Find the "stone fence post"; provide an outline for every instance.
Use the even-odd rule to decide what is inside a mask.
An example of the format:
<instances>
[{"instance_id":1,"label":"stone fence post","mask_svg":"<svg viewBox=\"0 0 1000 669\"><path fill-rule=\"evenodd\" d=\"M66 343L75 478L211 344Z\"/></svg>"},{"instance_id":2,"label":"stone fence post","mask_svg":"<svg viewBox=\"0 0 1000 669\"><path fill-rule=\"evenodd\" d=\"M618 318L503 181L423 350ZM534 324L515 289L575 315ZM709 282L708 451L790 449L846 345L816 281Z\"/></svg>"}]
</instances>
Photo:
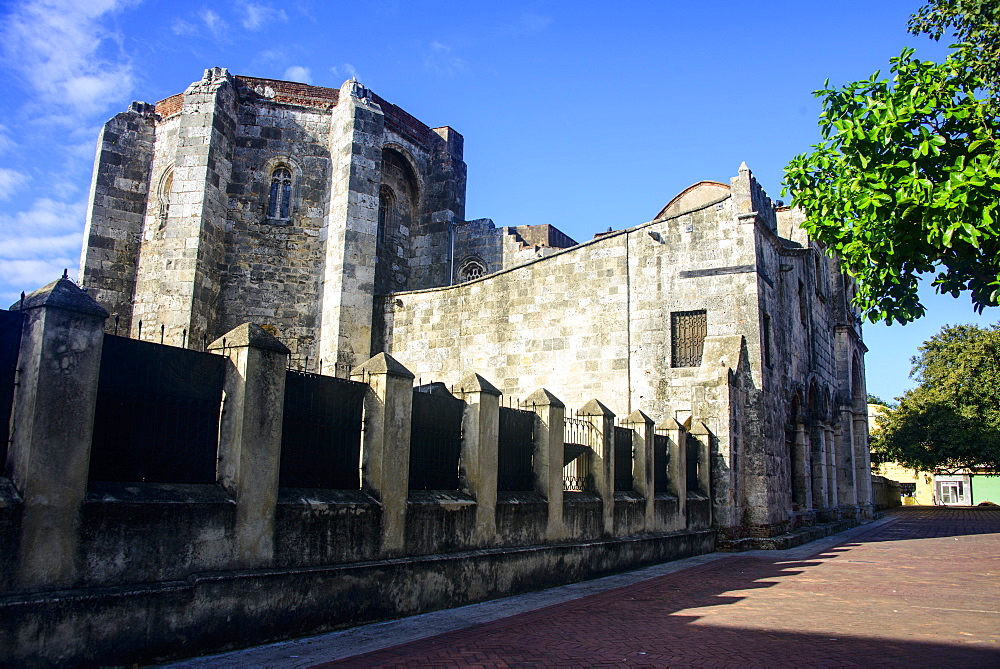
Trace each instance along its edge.
<instances>
[{"instance_id":1,"label":"stone fence post","mask_svg":"<svg viewBox=\"0 0 1000 669\"><path fill-rule=\"evenodd\" d=\"M690 434L698 440L698 464L697 473L699 489L702 494L711 500L712 498L711 472L712 466L712 433L702 421L693 421Z\"/></svg>"},{"instance_id":2,"label":"stone fence post","mask_svg":"<svg viewBox=\"0 0 1000 669\"><path fill-rule=\"evenodd\" d=\"M677 501L677 516L676 525L667 529L675 530L684 528L686 524L686 447L687 432L684 426L673 418L668 418L658 426L667 435L669 448L667 469L668 489L663 492L675 497Z\"/></svg>"},{"instance_id":3,"label":"stone fence post","mask_svg":"<svg viewBox=\"0 0 1000 669\"><path fill-rule=\"evenodd\" d=\"M644 497L644 527L647 531L652 528L654 523L654 443L655 435L653 419L637 409L624 420L623 425L631 429L633 436L633 486L636 492Z\"/></svg>"},{"instance_id":4,"label":"stone fence post","mask_svg":"<svg viewBox=\"0 0 1000 669\"><path fill-rule=\"evenodd\" d=\"M365 398L362 443L362 489L377 499L382 505L382 541L381 552L383 556L401 555L405 547L405 526L408 491L412 400L414 375L397 361L386 353L380 353L350 372L351 380L368 382L369 388Z\"/></svg>"},{"instance_id":5,"label":"stone fence post","mask_svg":"<svg viewBox=\"0 0 1000 669\"><path fill-rule=\"evenodd\" d=\"M208 346L208 350L228 355L230 363L226 369L224 382L225 402L220 422L219 460L218 481L235 497L237 505L235 559L241 567L269 566L273 558L274 524L279 482L285 379L289 349L259 325L245 322Z\"/></svg>"},{"instance_id":6,"label":"stone fence post","mask_svg":"<svg viewBox=\"0 0 1000 669\"><path fill-rule=\"evenodd\" d=\"M604 532L608 535L614 534L614 483L615 479L614 462L614 445L615 441L614 428L615 415L613 411L594 398L585 404L578 412L578 416L585 418L593 425L596 433L595 439L592 445L593 453L591 472L593 476L595 492L601 497Z\"/></svg>"},{"instance_id":7,"label":"stone fence post","mask_svg":"<svg viewBox=\"0 0 1000 669\"><path fill-rule=\"evenodd\" d=\"M500 400L501 392L479 374L471 374L462 380L454 390L454 394L466 402L466 408L463 415L462 466L461 478L462 486L476 501L476 540L481 544L492 542L496 533L496 521L499 421Z\"/></svg>"},{"instance_id":8,"label":"stone fence post","mask_svg":"<svg viewBox=\"0 0 1000 669\"><path fill-rule=\"evenodd\" d=\"M75 579L80 513L88 483L90 453L104 334L104 322L109 314L91 297L65 277L34 292L11 308L25 312L18 364L18 382L15 390L11 441L8 456L9 474L23 501L19 580L22 588L37 589L71 585Z\"/></svg>"},{"instance_id":9,"label":"stone fence post","mask_svg":"<svg viewBox=\"0 0 1000 669\"><path fill-rule=\"evenodd\" d=\"M546 499L548 509L547 536L550 540L564 538L566 532L563 517L563 498L564 428L565 405L551 393L544 389L539 389L527 397L521 404L531 406L537 417L536 423L533 465L535 479L535 490Z\"/></svg>"}]
</instances>

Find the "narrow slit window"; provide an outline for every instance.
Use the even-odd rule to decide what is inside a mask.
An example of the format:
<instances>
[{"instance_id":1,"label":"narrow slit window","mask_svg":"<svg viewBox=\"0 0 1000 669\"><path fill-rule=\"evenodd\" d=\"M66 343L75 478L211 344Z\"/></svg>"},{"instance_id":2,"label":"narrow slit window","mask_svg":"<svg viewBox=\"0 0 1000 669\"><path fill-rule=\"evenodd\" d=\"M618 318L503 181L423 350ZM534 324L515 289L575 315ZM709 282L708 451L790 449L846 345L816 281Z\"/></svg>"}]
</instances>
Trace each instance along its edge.
<instances>
[{"instance_id":1,"label":"narrow slit window","mask_svg":"<svg viewBox=\"0 0 1000 669\"><path fill-rule=\"evenodd\" d=\"M702 360L705 336L707 336L707 312L703 310L677 312L671 313L671 366L676 368L683 367L695 367L700 366Z\"/></svg>"}]
</instances>

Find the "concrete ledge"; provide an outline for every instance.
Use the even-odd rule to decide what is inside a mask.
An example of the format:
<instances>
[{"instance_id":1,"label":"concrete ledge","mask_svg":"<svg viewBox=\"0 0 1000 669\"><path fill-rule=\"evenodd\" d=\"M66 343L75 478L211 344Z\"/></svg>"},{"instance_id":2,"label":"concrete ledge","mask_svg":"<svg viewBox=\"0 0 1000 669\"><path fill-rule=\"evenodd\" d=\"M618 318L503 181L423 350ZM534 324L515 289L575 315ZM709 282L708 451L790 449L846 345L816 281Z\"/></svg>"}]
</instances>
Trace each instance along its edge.
<instances>
[{"instance_id":1,"label":"concrete ledge","mask_svg":"<svg viewBox=\"0 0 1000 669\"><path fill-rule=\"evenodd\" d=\"M15 665L82 664L125 664L172 658L241 647L482 601L712 552L715 548L715 531L701 531L545 546L494 549L300 569L263 569L194 574L186 580L101 588L82 588L0 598L0 647L12 650L5 661Z\"/></svg>"},{"instance_id":2,"label":"concrete ledge","mask_svg":"<svg viewBox=\"0 0 1000 669\"><path fill-rule=\"evenodd\" d=\"M718 539L717 551L738 552L752 550L787 550L846 530L865 523L854 519L842 519L835 521L801 528L772 537L749 537L732 540Z\"/></svg>"}]
</instances>

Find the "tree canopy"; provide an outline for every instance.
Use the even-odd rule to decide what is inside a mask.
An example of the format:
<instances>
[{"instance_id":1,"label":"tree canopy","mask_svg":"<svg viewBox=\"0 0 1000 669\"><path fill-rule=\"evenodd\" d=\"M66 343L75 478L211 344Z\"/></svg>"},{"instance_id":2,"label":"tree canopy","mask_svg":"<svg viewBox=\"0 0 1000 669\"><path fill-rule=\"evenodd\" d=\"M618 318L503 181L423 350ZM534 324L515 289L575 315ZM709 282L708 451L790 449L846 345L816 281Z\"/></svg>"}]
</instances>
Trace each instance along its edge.
<instances>
[{"instance_id":1,"label":"tree canopy","mask_svg":"<svg viewBox=\"0 0 1000 669\"><path fill-rule=\"evenodd\" d=\"M926 471L967 469L974 468L1000 472L1000 336L1000 323L986 328L970 325L946 326L918 349L920 354L913 358L914 367L911 375L920 383L917 387L905 393L895 408L887 407L879 413L873 433L873 461L896 461L907 467Z\"/></svg>"},{"instance_id":2,"label":"tree canopy","mask_svg":"<svg viewBox=\"0 0 1000 669\"><path fill-rule=\"evenodd\" d=\"M911 18L910 30L938 38L950 27L959 40L943 63L918 60L910 48L891 60L891 79L881 78L879 72L864 80L815 92L824 102L819 122L823 140L810 152L794 157L785 170L785 190L806 215L804 225L810 236L838 255L859 284L855 302L870 320L908 322L924 314L917 292L920 275L936 274L932 284L937 291L957 296L968 290L977 311L1000 303L1000 117L993 96L1000 81L1000 61L989 54L1000 53L1000 4L994 1L933 0Z\"/></svg>"}]
</instances>

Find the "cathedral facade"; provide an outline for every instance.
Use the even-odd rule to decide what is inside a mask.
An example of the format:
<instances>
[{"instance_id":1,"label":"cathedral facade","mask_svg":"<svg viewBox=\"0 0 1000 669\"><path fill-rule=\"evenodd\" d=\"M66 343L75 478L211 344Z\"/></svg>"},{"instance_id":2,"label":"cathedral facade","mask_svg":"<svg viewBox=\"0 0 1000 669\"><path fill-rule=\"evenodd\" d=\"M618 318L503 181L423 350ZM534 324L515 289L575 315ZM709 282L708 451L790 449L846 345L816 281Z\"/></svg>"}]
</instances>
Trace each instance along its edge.
<instances>
[{"instance_id":1,"label":"cathedral facade","mask_svg":"<svg viewBox=\"0 0 1000 669\"><path fill-rule=\"evenodd\" d=\"M386 352L423 380L454 383L471 372L479 373L509 397L522 398L543 387L575 408L597 397L620 417L641 410L662 426L680 425L712 435L711 494L715 526L732 541L776 534L821 520L871 515L871 496L861 323L851 305L854 283L799 226L801 213L770 201L744 164L728 183L702 180L671 199L652 219L577 243L550 225L498 227L487 219L466 221L463 137L449 126L431 128L351 79L338 89L241 76L214 67L184 92L152 105L137 102L107 123L99 140L80 275L81 284L113 315L107 328L196 349L247 321L263 326L291 350L294 365L313 372L342 377L377 353Z\"/></svg>"}]
</instances>

